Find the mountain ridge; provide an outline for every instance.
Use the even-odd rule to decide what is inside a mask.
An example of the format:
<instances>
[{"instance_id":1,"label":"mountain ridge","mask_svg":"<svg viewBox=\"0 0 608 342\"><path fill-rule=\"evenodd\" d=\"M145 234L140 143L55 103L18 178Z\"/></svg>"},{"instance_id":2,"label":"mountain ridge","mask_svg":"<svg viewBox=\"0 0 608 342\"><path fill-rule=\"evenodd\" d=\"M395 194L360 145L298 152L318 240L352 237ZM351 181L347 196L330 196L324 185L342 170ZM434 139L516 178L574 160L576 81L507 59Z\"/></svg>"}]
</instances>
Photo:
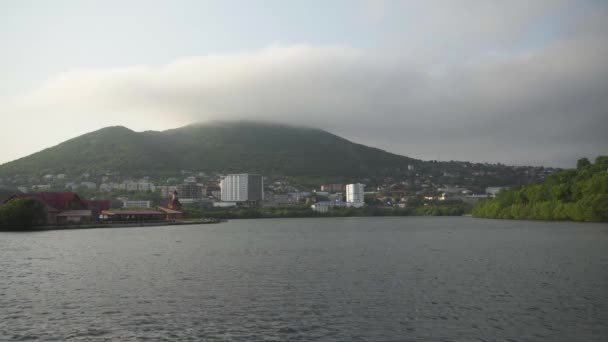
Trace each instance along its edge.
<instances>
[{"instance_id":1,"label":"mountain ridge","mask_svg":"<svg viewBox=\"0 0 608 342\"><path fill-rule=\"evenodd\" d=\"M544 176L542 169L511 167L500 164L486 164L452 161L448 162L424 161L388 152L381 149L356 143L319 128L254 121L216 121L205 123L198 123L163 131L136 132L124 126L109 126L68 140L62 143L0 166L0 187L4 179L6 185L16 186L41 184L43 175L68 174L73 180L84 174L92 174L91 179L100 180L106 175L119 175L123 179L147 176L158 181L179 176L182 171L218 174L247 172L263 174L272 178L289 177L302 184L340 183L361 181L370 184L381 184L389 182L423 186L454 185L471 187L480 191L486 186L526 184Z\"/></svg>"},{"instance_id":2,"label":"mountain ridge","mask_svg":"<svg viewBox=\"0 0 608 342\"><path fill-rule=\"evenodd\" d=\"M145 173L155 169L169 172L178 169L198 169L204 171L218 171L223 168L229 171L245 170L251 172L300 176L313 174L317 176L327 174L336 176L342 173L348 175L361 175L368 171L373 171L369 163L390 167L397 165L405 166L417 160L364 145L358 144L318 128L261 122L240 122L218 121L207 123L197 123L169 130L136 132L124 126L109 126L74 138L19 159L0 165L0 175L16 174L39 175L50 173L87 172L91 169L124 172ZM318 167L308 167L309 163L330 163L322 172L314 172ZM342 166L335 162L338 157L342 160ZM208 159L208 163L196 160L197 158Z\"/></svg>"}]
</instances>

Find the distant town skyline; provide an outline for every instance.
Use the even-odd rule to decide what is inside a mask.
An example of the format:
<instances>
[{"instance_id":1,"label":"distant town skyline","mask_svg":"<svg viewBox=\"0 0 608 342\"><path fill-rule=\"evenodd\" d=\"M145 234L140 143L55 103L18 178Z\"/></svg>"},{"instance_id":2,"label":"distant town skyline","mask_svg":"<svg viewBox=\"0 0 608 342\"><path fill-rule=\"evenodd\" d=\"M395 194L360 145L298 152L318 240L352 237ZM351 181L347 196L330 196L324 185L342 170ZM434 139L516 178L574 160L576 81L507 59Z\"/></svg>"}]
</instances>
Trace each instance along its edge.
<instances>
[{"instance_id":1,"label":"distant town skyline","mask_svg":"<svg viewBox=\"0 0 608 342\"><path fill-rule=\"evenodd\" d=\"M607 154L608 139L608 67L604 61L608 51L608 3L600 0L474 1L319 1L293 2L271 1L57 1L52 2L4 1L0 4L0 41L4 42L0 62L0 118L2 122L0 165L105 126L122 125L138 131L168 129L211 120L257 120L318 127L360 143L414 158L572 167L578 158Z\"/></svg>"}]
</instances>

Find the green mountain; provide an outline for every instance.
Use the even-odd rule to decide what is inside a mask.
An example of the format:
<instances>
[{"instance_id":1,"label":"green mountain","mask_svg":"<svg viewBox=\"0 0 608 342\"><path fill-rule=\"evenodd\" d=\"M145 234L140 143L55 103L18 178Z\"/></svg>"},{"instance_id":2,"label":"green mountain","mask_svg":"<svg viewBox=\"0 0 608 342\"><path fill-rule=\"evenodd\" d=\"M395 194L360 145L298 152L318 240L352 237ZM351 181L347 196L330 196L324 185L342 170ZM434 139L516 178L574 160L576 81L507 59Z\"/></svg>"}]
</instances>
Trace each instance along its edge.
<instances>
[{"instance_id":1,"label":"green mountain","mask_svg":"<svg viewBox=\"0 0 608 342\"><path fill-rule=\"evenodd\" d=\"M78 137L18 160L0 166L0 175L37 175L62 173L77 174L84 172L117 171L123 174L138 174L173 173L180 170L231 172L258 172L271 175L308 176L360 176L373 175L398 169L406 170L408 164L416 163L416 160L355 143L319 129L253 122L215 122L217 123L191 125L161 132L150 131L138 133L123 127L108 127Z\"/></svg>"},{"instance_id":2,"label":"green mountain","mask_svg":"<svg viewBox=\"0 0 608 342\"><path fill-rule=\"evenodd\" d=\"M608 156L597 157L594 165L586 159L580 159L575 170L563 170L547 178L543 183L503 190L494 198L482 201L473 208L473 215L477 217L512 219L549 220L596 221L608 221Z\"/></svg>"},{"instance_id":3,"label":"green mountain","mask_svg":"<svg viewBox=\"0 0 608 342\"><path fill-rule=\"evenodd\" d=\"M13 184L19 184L15 177L27 183L27 179L37 179L46 174L65 174L76 176L86 172L97 176L109 173L134 177L141 176L160 177L178 174L181 170L224 173L235 172L261 173L267 176L289 176L310 184L323 181L354 181L363 179L378 180L393 176L394 180L412 179L417 174L424 175L437 184L458 184L466 186L477 186L526 184L531 180L530 173L502 165L473 164L466 162L441 162L416 160L352 142L320 129L255 122L215 122L204 124L197 124L160 132L155 131L135 132L124 127L108 127L78 137L26 157L0 165L0 178L12 179ZM415 171L408 171L408 165L415 166Z\"/></svg>"}]
</instances>

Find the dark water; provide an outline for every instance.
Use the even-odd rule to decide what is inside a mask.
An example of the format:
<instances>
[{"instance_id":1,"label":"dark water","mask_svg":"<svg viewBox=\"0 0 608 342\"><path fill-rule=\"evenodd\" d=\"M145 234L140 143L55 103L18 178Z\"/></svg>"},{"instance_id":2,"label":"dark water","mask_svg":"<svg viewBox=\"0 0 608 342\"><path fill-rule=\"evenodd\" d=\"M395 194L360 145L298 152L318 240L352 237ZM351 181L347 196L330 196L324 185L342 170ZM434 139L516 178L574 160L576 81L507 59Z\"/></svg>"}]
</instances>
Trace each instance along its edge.
<instances>
[{"instance_id":1,"label":"dark water","mask_svg":"<svg viewBox=\"0 0 608 342\"><path fill-rule=\"evenodd\" d=\"M0 233L0 340L113 341L163 340L194 341L310 341L608 341L608 225L478 220L469 218L348 218L332 219L243 220L214 225L10 233Z\"/></svg>"}]
</instances>

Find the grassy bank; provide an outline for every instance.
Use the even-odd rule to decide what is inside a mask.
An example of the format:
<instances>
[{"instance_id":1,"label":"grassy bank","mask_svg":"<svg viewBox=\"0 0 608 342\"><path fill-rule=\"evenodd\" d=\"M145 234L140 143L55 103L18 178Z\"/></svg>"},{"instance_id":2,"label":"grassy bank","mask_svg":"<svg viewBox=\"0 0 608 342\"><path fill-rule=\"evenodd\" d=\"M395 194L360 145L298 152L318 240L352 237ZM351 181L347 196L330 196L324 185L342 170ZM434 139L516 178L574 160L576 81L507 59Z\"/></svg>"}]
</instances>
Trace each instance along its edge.
<instances>
[{"instance_id":1,"label":"grassy bank","mask_svg":"<svg viewBox=\"0 0 608 342\"><path fill-rule=\"evenodd\" d=\"M333 208L327 213L321 213L313 211L309 206L264 207L208 209L186 208L184 210L187 218L191 218L206 217L220 219L242 219L265 218L291 218L314 217L351 217L384 216L461 216L470 212L470 206L463 203L458 204L444 205L431 205L414 208L372 207L356 208Z\"/></svg>"}]
</instances>

